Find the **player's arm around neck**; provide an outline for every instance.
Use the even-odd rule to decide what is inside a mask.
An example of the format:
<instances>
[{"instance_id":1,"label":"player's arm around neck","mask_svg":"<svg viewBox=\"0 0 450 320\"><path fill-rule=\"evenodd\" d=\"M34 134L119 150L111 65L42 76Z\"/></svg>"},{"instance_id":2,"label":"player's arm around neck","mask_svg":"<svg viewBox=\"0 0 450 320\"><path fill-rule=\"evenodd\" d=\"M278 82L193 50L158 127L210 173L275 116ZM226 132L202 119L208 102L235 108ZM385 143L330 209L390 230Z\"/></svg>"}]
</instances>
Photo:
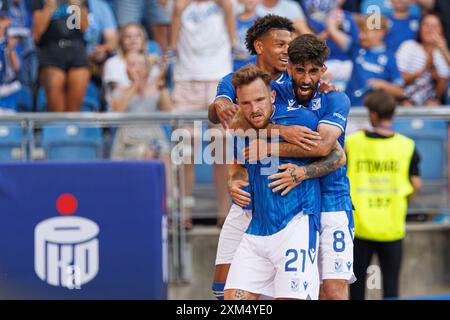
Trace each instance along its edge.
<instances>
[{"instance_id":1,"label":"player's arm around neck","mask_svg":"<svg viewBox=\"0 0 450 320\"><path fill-rule=\"evenodd\" d=\"M320 138L313 141L314 144L305 142L305 134L302 139L301 131L302 131L304 127L296 126L281 126L280 136L288 142L281 142L278 147L279 152L278 156L283 157L293 157L297 158L312 157L325 157L331 153L335 146L338 139L342 133L341 129L336 126L325 124L319 124L318 131ZM290 132L289 136L288 134L282 132ZM277 148L271 148L272 150L276 150Z\"/></svg>"}]
</instances>

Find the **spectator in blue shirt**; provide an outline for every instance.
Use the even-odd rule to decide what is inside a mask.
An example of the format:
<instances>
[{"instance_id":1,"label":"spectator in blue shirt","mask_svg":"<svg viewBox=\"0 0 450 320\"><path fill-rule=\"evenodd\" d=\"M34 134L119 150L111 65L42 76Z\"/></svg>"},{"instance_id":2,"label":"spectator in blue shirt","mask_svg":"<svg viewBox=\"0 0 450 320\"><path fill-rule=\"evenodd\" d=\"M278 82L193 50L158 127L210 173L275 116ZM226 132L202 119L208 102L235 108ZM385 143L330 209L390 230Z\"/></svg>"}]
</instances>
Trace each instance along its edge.
<instances>
[{"instance_id":1,"label":"spectator in blue shirt","mask_svg":"<svg viewBox=\"0 0 450 320\"><path fill-rule=\"evenodd\" d=\"M385 37L385 41L386 45L391 51L396 52L400 46L404 41L416 39L419 28L420 20L420 16L418 15L411 14L410 11L411 4L410 0L391 0L393 9L392 14L388 16L389 20L389 31Z\"/></svg>"},{"instance_id":2,"label":"spectator in blue shirt","mask_svg":"<svg viewBox=\"0 0 450 320\"><path fill-rule=\"evenodd\" d=\"M19 45L21 54L20 58L23 63L18 75L18 79L24 84L30 86L34 86L37 80L38 64L38 60L37 51L32 36L32 21L31 12L28 7L25 0L10 0L10 5L9 9L11 20L11 24L8 30L8 37L17 37L19 40Z\"/></svg>"},{"instance_id":3,"label":"spectator in blue shirt","mask_svg":"<svg viewBox=\"0 0 450 320\"><path fill-rule=\"evenodd\" d=\"M360 22L360 35L359 42L353 41L343 32L335 27L331 35L334 41L344 49L349 50L353 60L354 66L351 79L347 88L347 94L351 100L352 106L362 106L365 96L369 91L376 90L384 90L395 97L399 98L403 96L403 91L402 87L404 82L399 72L394 54L386 48L383 39L388 29L387 23L387 19L381 16L379 22L381 23L373 29L373 18L369 16L363 16Z\"/></svg>"},{"instance_id":4,"label":"spectator in blue shirt","mask_svg":"<svg viewBox=\"0 0 450 320\"><path fill-rule=\"evenodd\" d=\"M102 68L104 63L117 49L118 35L118 28L114 14L109 5L103 0L88 0L87 4L89 11L88 17L89 25L87 30L84 35L84 38L87 44L87 52L92 70L92 76L96 83L100 86L101 84Z\"/></svg>"},{"instance_id":5,"label":"spectator in blue shirt","mask_svg":"<svg viewBox=\"0 0 450 320\"><path fill-rule=\"evenodd\" d=\"M331 9L320 14L318 12L308 17L308 23L312 30L317 34L319 38L327 41L327 44L330 49L330 55L326 65L328 69L325 76L332 80L333 82L340 90L345 91L348 82L350 78L353 66L349 53L341 49L330 36L329 33L333 31L333 25L347 35L352 40L358 41L358 26L351 13L342 10L341 8L345 0L338 0L333 2L333 6L328 7Z\"/></svg>"},{"instance_id":6,"label":"spectator in blue shirt","mask_svg":"<svg viewBox=\"0 0 450 320\"><path fill-rule=\"evenodd\" d=\"M252 26L254 22L258 17L256 13L256 6L259 0L241 0L244 10L237 16L236 23L236 31L237 43L234 49L233 54L233 70L236 71L242 67L248 64L256 64L256 56L249 53L246 46L245 40L248 29Z\"/></svg>"},{"instance_id":7,"label":"spectator in blue shirt","mask_svg":"<svg viewBox=\"0 0 450 320\"><path fill-rule=\"evenodd\" d=\"M379 9L381 14L386 16L390 16L392 14L393 8L392 0L363 0L361 4L361 13L364 15L372 13L371 6L377 6ZM414 16L419 16L422 10L431 10L434 4L434 0L413 0L411 6L409 9L410 14Z\"/></svg>"},{"instance_id":8,"label":"spectator in blue shirt","mask_svg":"<svg viewBox=\"0 0 450 320\"><path fill-rule=\"evenodd\" d=\"M17 47L18 41L18 37L9 37L7 34L7 29L11 23L11 18L8 5L5 1L0 4L0 109L16 110L17 106L16 97L17 92L21 89L21 85L17 78L17 73L20 68L20 59Z\"/></svg>"}]
</instances>

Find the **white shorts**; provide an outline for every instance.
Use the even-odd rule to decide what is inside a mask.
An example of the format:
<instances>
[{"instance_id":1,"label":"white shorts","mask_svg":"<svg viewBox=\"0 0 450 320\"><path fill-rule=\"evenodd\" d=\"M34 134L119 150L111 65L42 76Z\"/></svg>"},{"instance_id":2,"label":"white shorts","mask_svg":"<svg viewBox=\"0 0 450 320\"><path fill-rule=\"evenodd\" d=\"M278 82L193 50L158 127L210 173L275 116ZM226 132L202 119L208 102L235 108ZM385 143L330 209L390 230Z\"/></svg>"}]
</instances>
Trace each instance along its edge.
<instances>
[{"instance_id":1,"label":"white shorts","mask_svg":"<svg viewBox=\"0 0 450 320\"><path fill-rule=\"evenodd\" d=\"M341 211L336 212L321 212L321 223L319 251L319 259L318 263L319 267L321 281L331 279L347 280L350 284L356 281L353 271L353 240L354 236L353 225L353 217L351 212Z\"/></svg>"},{"instance_id":2,"label":"white shorts","mask_svg":"<svg viewBox=\"0 0 450 320\"><path fill-rule=\"evenodd\" d=\"M284 229L270 236L260 236L244 234L237 250L229 271L225 289L239 289L276 298L309 299L318 300L320 282L316 256L318 244L318 232L315 227L311 227L309 216L300 214L291 220Z\"/></svg>"},{"instance_id":3,"label":"white shorts","mask_svg":"<svg viewBox=\"0 0 450 320\"><path fill-rule=\"evenodd\" d=\"M215 265L227 264L231 264L237 249L242 238L250 223L252 215L251 211L245 210L241 207L233 203L222 227L219 238Z\"/></svg>"}]
</instances>

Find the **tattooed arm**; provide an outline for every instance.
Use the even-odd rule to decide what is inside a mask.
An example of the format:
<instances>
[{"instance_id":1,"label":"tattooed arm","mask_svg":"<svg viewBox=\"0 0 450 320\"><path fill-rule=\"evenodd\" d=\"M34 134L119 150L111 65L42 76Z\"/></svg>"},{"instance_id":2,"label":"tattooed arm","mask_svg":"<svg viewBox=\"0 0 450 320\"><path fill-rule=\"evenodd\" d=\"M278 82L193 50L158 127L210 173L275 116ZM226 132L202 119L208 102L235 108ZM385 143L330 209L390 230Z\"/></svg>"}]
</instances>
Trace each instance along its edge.
<instances>
[{"instance_id":1,"label":"tattooed arm","mask_svg":"<svg viewBox=\"0 0 450 320\"><path fill-rule=\"evenodd\" d=\"M305 166L299 166L290 163L281 165L279 169L285 171L269 176L269 180L275 180L268 185L274 192L282 190L284 191L280 194L284 196L291 190L305 180L308 179L321 177L333 171L346 164L346 156L344 151L340 145L337 143L330 154L326 157Z\"/></svg>"}]
</instances>

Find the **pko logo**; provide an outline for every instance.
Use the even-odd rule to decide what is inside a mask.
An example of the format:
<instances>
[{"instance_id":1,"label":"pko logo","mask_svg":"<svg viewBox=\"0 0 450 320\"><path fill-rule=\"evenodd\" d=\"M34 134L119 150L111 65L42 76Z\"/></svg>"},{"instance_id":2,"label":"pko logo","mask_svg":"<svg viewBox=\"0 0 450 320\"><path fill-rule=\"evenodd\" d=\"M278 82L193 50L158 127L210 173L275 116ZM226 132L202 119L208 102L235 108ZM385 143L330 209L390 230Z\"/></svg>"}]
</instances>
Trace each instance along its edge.
<instances>
[{"instance_id":1,"label":"pko logo","mask_svg":"<svg viewBox=\"0 0 450 320\"><path fill-rule=\"evenodd\" d=\"M60 287L65 287L69 289L81 289L81 285L85 284L94 279L99 270L99 243L97 237L99 233L99 228L96 223L86 218L71 216L77 209L77 200L72 194L63 194L58 199L56 203L57 209L62 216L51 218L40 222L35 228L35 271L38 277L50 285Z\"/></svg>"}]
</instances>

